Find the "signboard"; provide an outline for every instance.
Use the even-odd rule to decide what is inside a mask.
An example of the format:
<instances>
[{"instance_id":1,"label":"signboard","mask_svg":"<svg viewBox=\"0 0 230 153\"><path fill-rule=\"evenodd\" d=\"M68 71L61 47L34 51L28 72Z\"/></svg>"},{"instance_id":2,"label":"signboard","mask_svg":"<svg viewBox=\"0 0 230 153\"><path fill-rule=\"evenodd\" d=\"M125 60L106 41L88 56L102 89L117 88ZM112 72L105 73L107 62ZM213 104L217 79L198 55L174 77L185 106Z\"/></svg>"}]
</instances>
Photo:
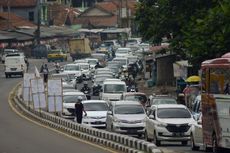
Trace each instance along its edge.
<instances>
[{"instance_id":1,"label":"signboard","mask_svg":"<svg viewBox=\"0 0 230 153\"><path fill-rule=\"evenodd\" d=\"M28 107L30 103L28 103L32 101L31 88L30 84L30 80L35 78L35 75L32 73L25 73L23 79L23 99L26 104L27 102Z\"/></svg>"},{"instance_id":2,"label":"signboard","mask_svg":"<svg viewBox=\"0 0 230 153\"><path fill-rule=\"evenodd\" d=\"M44 83L42 78L38 78L34 79L31 79L30 84L31 82L31 91L33 103L34 109L46 108L46 101L45 92Z\"/></svg>"},{"instance_id":3,"label":"signboard","mask_svg":"<svg viewBox=\"0 0 230 153\"><path fill-rule=\"evenodd\" d=\"M62 80L60 79L50 79L48 82L48 111L51 112L62 112L63 106L63 102L62 85Z\"/></svg>"}]
</instances>

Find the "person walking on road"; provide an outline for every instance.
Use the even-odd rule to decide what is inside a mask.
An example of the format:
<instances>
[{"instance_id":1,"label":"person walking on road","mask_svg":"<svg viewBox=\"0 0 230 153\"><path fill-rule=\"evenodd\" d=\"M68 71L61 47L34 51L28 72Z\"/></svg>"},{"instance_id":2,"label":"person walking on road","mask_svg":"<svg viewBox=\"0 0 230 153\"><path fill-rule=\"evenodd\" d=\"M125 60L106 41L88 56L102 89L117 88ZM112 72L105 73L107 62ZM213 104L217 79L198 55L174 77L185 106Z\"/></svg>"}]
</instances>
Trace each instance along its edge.
<instances>
[{"instance_id":1,"label":"person walking on road","mask_svg":"<svg viewBox=\"0 0 230 153\"><path fill-rule=\"evenodd\" d=\"M47 64L43 65L45 66L42 65L40 73L43 73L43 78L45 83L49 82L48 81L48 76L49 72Z\"/></svg>"},{"instance_id":2,"label":"person walking on road","mask_svg":"<svg viewBox=\"0 0 230 153\"><path fill-rule=\"evenodd\" d=\"M82 123L83 111L85 114L86 117L87 115L87 114L85 110L84 111L84 107L82 103L82 97L80 97L82 96L78 97L78 100L76 104L75 105L75 116L77 123L81 124Z\"/></svg>"}]
</instances>

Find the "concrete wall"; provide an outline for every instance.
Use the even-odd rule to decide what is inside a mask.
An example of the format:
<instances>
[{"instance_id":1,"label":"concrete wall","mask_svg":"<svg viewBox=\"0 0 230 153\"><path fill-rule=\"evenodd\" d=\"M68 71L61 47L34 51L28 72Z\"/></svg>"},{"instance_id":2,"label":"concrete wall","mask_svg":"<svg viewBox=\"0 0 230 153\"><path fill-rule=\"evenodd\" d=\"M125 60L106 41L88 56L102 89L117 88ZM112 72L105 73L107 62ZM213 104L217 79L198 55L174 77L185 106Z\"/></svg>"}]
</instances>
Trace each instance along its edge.
<instances>
[{"instance_id":1,"label":"concrete wall","mask_svg":"<svg viewBox=\"0 0 230 153\"><path fill-rule=\"evenodd\" d=\"M159 85L174 85L175 83L175 79L173 73L173 63L174 63L176 59L176 55L175 54L173 55L166 55L160 56L156 58L157 66L157 80L156 84Z\"/></svg>"}]
</instances>

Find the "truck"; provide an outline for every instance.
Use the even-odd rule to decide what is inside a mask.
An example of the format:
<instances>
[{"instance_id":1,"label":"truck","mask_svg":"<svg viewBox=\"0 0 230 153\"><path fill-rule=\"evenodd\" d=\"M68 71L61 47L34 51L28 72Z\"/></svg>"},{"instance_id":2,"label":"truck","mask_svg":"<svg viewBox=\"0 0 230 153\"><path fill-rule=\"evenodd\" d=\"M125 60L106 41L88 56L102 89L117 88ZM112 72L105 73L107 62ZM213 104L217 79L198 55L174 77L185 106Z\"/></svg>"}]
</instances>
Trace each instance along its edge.
<instances>
[{"instance_id":1,"label":"truck","mask_svg":"<svg viewBox=\"0 0 230 153\"><path fill-rule=\"evenodd\" d=\"M90 42L88 38L73 38L75 39L70 39L68 42L69 47L70 55L71 56L73 61L75 61L77 59L84 58L90 56L91 53Z\"/></svg>"},{"instance_id":2,"label":"truck","mask_svg":"<svg viewBox=\"0 0 230 153\"><path fill-rule=\"evenodd\" d=\"M204 61L201 66L202 72L201 77L202 75L202 85L201 104L202 120L201 118L202 125L203 143L206 149L211 148L213 153L222 152L221 149L230 149L230 85L230 53L228 53L219 58Z\"/></svg>"}]
</instances>

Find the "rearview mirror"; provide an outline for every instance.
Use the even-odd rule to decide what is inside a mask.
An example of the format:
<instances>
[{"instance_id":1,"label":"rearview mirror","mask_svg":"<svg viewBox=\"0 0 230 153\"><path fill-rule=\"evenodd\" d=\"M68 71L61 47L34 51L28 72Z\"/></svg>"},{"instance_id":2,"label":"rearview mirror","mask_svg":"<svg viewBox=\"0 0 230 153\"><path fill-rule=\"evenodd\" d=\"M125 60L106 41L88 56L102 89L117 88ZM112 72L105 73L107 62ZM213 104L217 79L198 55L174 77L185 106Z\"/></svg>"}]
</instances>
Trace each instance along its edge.
<instances>
[{"instance_id":1,"label":"rearview mirror","mask_svg":"<svg viewBox=\"0 0 230 153\"><path fill-rule=\"evenodd\" d=\"M149 119L155 120L155 116L153 115L151 115L150 114Z\"/></svg>"},{"instance_id":2,"label":"rearview mirror","mask_svg":"<svg viewBox=\"0 0 230 153\"><path fill-rule=\"evenodd\" d=\"M108 111L107 114L108 115L113 115L112 111Z\"/></svg>"}]
</instances>

